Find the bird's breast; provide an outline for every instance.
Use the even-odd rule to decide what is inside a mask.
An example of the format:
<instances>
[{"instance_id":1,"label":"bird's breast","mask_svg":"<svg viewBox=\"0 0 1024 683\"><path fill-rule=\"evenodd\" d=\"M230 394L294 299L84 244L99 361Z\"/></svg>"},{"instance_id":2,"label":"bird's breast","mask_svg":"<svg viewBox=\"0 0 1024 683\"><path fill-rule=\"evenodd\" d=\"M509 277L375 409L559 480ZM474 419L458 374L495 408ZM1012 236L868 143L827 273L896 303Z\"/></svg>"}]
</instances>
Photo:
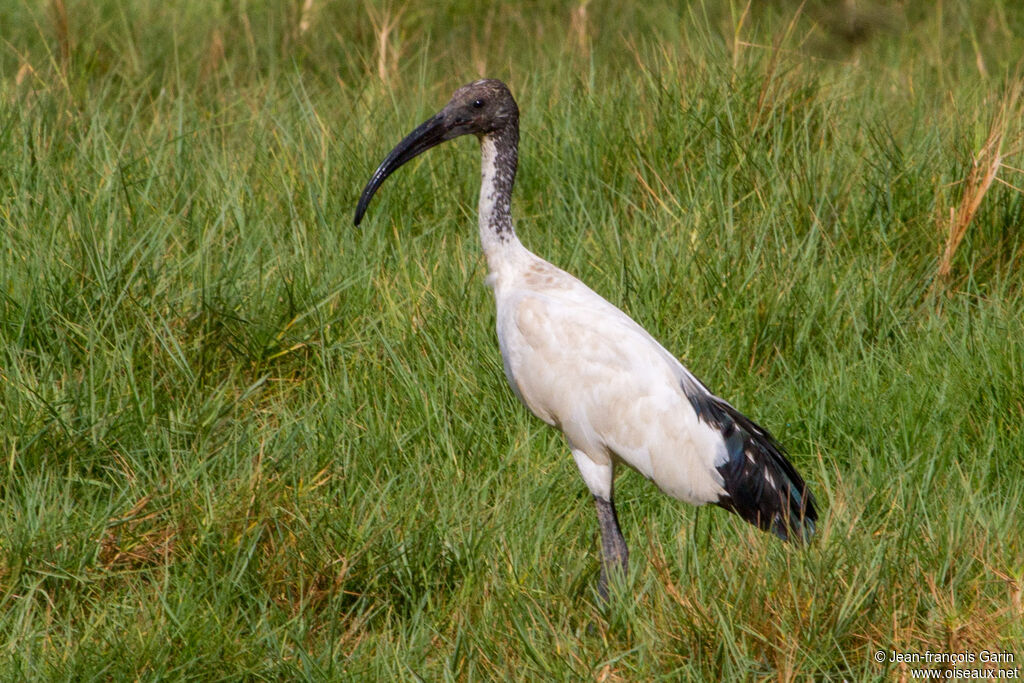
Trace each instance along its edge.
<instances>
[{"instance_id":1,"label":"bird's breast","mask_svg":"<svg viewBox=\"0 0 1024 683\"><path fill-rule=\"evenodd\" d=\"M550 425L560 426L559 409L564 400L563 391L560 387L570 378L564 377L559 381L559 368L566 369L557 349L558 334L534 309L533 300L528 297L514 295L497 299L497 334L507 380L518 399L535 415Z\"/></svg>"}]
</instances>

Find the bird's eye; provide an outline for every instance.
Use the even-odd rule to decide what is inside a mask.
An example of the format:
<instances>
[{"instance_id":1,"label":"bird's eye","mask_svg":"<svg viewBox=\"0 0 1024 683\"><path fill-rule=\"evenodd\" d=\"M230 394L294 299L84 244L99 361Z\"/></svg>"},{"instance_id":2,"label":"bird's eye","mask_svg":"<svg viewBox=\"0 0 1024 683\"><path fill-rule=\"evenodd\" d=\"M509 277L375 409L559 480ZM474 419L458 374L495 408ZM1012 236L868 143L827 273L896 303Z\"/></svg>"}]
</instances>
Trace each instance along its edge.
<instances>
[{"instance_id":1,"label":"bird's eye","mask_svg":"<svg viewBox=\"0 0 1024 683\"><path fill-rule=\"evenodd\" d=\"M478 109L482 108L485 104L484 100L480 99L476 99L472 104L473 108Z\"/></svg>"}]
</instances>

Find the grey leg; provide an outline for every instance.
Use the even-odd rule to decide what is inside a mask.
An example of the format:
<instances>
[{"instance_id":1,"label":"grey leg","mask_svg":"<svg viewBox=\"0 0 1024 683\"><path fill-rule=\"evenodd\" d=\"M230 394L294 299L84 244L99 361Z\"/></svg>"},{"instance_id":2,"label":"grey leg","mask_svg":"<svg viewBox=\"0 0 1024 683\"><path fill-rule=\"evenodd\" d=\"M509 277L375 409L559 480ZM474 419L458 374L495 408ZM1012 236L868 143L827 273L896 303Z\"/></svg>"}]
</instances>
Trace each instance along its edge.
<instances>
[{"instance_id":1,"label":"grey leg","mask_svg":"<svg viewBox=\"0 0 1024 683\"><path fill-rule=\"evenodd\" d=\"M628 569L628 550L619 526L613 501L594 496L601 531L602 553L602 566L598 589L601 599L608 600L608 583L611 572L620 571L624 577Z\"/></svg>"}]
</instances>

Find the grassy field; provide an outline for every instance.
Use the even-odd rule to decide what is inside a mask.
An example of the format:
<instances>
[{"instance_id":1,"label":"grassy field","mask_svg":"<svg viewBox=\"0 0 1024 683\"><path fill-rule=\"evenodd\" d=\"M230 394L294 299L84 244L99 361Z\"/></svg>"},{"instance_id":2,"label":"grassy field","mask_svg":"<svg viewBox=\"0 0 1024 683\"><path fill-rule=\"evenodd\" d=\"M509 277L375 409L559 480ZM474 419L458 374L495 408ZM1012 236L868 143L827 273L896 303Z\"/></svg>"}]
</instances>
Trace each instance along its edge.
<instances>
[{"instance_id":1,"label":"grassy field","mask_svg":"<svg viewBox=\"0 0 1024 683\"><path fill-rule=\"evenodd\" d=\"M870 2L511 3L480 10L466 0L417 5L365 2L28 2L0 1L0 680L12 680L450 680L885 680L910 677L910 665L874 662L874 652L1010 652L1024 669L1024 175L1020 55L1024 53L1024 7L1011 0ZM529 415L505 385L475 225L479 151L471 139L444 146L403 169L384 186L360 229L350 224L358 193L393 144L446 101L453 88L483 75L505 79L519 100L524 134L514 211L522 242L630 312L713 389L777 434L824 508L816 540L801 552L720 511L673 503L632 471L616 481L621 524L632 549L632 574L608 606L596 598L599 546L592 503L560 436Z\"/></svg>"}]
</instances>

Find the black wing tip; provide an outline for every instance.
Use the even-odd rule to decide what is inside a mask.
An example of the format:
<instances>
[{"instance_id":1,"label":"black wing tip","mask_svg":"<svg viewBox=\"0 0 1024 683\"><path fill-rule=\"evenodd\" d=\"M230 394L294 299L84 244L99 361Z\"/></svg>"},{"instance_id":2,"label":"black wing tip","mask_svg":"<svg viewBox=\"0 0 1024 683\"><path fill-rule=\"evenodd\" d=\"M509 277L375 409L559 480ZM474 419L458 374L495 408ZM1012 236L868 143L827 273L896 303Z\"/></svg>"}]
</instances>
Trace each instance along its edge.
<instances>
[{"instance_id":1,"label":"black wing tip","mask_svg":"<svg viewBox=\"0 0 1024 683\"><path fill-rule=\"evenodd\" d=\"M805 489L804 493L808 496L807 501L804 505L798 507L791 504L788 514L776 515L772 521L771 531L784 541L800 545L807 545L816 533L817 511L810 497L810 493Z\"/></svg>"},{"instance_id":2,"label":"black wing tip","mask_svg":"<svg viewBox=\"0 0 1024 683\"><path fill-rule=\"evenodd\" d=\"M815 533L818 514L816 501L808 486L787 457L785 450L769 432L720 399L713 406L719 410L719 428L730 432L727 442L732 442L733 448L728 461L717 468L724 481L726 493L718 505L735 513L758 528L775 535L783 541L806 545Z\"/></svg>"},{"instance_id":3,"label":"black wing tip","mask_svg":"<svg viewBox=\"0 0 1024 683\"><path fill-rule=\"evenodd\" d=\"M780 510L771 510L774 506L771 501L747 502L748 504L737 504L736 500L729 496L725 496L716 505L736 514L757 528L773 535L785 542L801 546L807 545L816 533L817 512L813 505L806 505L802 507L784 507Z\"/></svg>"},{"instance_id":4,"label":"black wing tip","mask_svg":"<svg viewBox=\"0 0 1024 683\"><path fill-rule=\"evenodd\" d=\"M732 461L717 469L724 479L726 493L717 504L735 513L751 524L788 542L807 543L815 533L818 514L815 498L803 480L778 449L766 450L763 443L753 444L748 439L739 463ZM753 462L746 456L750 452Z\"/></svg>"}]
</instances>

